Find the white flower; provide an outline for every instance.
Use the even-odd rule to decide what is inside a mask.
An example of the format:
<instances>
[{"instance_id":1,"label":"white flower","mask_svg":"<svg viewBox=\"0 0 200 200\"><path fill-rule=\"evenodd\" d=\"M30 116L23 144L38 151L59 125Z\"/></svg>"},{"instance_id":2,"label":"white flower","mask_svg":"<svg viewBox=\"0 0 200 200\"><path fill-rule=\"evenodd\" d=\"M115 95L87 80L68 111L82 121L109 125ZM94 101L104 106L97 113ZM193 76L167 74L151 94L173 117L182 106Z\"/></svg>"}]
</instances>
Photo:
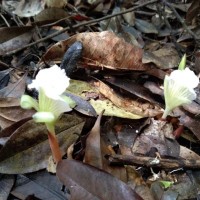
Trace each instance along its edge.
<instances>
[{"instance_id":1,"label":"white flower","mask_svg":"<svg viewBox=\"0 0 200 200\"><path fill-rule=\"evenodd\" d=\"M174 70L170 75L170 76L165 75L164 86L165 108L164 115L163 113L163 118L166 118L170 111L174 109L174 108L184 104L188 104L192 102L196 97L196 92L195 94L194 88L197 87L197 86L199 82L199 78L188 68L183 69L185 70Z\"/></svg>"},{"instance_id":2,"label":"white flower","mask_svg":"<svg viewBox=\"0 0 200 200\"><path fill-rule=\"evenodd\" d=\"M38 100L39 101L37 101L28 95L22 95L21 100L21 107L25 109L35 108L34 109L38 111L33 115L33 119L37 122L41 122L45 123L49 131L53 132L53 129L56 122L58 120L62 113L66 112L71 111L71 107L75 106L74 102L69 98L65 96L63 96L64 91L65 91L69 84L69 79L65 74L64 70L62 70L56 65L55 65L50 68L40 70L36 77L36 79L27 87L37 89L39 93Z\"/></svg>"},{"instance_id":3,"label":"white flower","mask_svg":"<svg viewBox=\"0 0 200 200\"><path fill-rule=\"evenodd\" d=\"M61 94L65 91L69 84L69 80L70 80L66 75L64 69L60 69L57 65L55 65L50 68L40 70L36 77L36 78L29 86L28 84L28 88L34 88L38 90L43 89L46 95L51 98L56 99L58 99Z\"/></svg>"}]
</instances>

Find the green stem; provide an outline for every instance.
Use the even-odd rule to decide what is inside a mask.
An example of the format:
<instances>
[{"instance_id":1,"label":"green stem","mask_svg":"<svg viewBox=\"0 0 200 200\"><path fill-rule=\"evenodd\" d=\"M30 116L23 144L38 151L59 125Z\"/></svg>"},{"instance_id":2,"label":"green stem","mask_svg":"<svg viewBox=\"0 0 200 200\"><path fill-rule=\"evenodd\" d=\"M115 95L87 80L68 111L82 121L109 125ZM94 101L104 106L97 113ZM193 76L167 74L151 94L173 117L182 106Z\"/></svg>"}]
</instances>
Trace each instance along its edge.
<instances>
[{"instance_id":1,"label":"green stem","mask_svg":"<svg viewBox=\"0 0 200 200\"><path fill-rule=\"evenodd\" d=\"M168 108L165 108L164 112L162 116L162 119L166 119L166 118L168 115L170 111Z\"/></svg>"}]
</instances>

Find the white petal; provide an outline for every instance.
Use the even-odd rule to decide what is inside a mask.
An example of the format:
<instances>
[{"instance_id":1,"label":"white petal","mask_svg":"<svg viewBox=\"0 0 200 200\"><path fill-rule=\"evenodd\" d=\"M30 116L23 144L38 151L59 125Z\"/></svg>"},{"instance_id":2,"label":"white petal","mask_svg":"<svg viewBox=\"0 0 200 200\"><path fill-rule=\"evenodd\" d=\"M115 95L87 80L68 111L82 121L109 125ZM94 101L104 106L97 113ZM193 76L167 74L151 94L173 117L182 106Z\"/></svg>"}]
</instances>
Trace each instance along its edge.
<instances>
[{"instance_id":1,"label":"white petal","mask_svg":"<svg viewBox=\"0 0 200 200\"><path fill-rule=\"evenodd\" d=\"M55 116L50 112L38 112L36 113L32 116L35 122L42 123L53 123L55 120Z\"/></svg>"},{"instance_id":2,"label":"white petal","mask_svg":"<svg viewBox=\"0 0 200 200\"><path fill-rule=\"evenodd\" d=\"M167 76L166 75L164 82L164 92L166 108L169 110L171 110L178 106L182 105L183 104L188 104L192 102L196 97L196 94L193 89L187 87L183 85L181 85L174 80Z\"/></svg>"},{"instance_id":3,"label":"white petal","mask_svg":"<svg viewBox=\"0 0 200 200\"><path fill-rule=\"evenodd\" d=\"M47 96L52 98L54 99L58 99L58 96L62 94L65 91L69 84L69 80L70 80L66 75L64 69L61 69L56 65L53 66L47 69L44 69L40 70L36 77L36 79L27 87L31 88L35 88L39 91L40 88L42 88L45 92Z\"/></svg>"},{"instance_id":4,"label":"white petal","mask_svg":"<svg viewBox=\"0 0 200 200\"><path fill-rule=\"evenodd\" d=\"M185 68L185 70L175 70L170 74L169 78L176 81L176 84L180 84L189 88L193 88L197 87L199 82L199 78L195 75L193 71L192 72L189 68Z\"/></svg>"},{"instance_id":5,"label":"white petal","mask_svg":"<svg viewBox=\"0 0 200 200\"><path fill-rule=\"evenodd\" d=\"M67 102L63 100L61 96L57 96L59 97L57 100L50 98L48 96L47 97L45 92L44 94L44 90L40 89L39 92L39 111L42 112L50 112L54 115L56 120L59 118L62 113L67 112L72 110Z\"/></svg>"}]
</instances>

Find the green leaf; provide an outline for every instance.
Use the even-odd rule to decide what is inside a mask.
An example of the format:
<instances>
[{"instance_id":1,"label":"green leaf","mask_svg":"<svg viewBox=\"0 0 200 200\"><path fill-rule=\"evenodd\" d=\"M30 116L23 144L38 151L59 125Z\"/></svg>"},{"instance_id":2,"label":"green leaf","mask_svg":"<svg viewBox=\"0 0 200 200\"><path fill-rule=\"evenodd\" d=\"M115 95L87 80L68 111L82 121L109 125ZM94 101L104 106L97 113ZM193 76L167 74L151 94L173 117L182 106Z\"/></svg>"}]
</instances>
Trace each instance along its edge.
<instances>
[{"instance_id":1,"label":"green leaf","mask_svg":"<svg viewBox=\"0 0 200 200\"><path fill-rule=\"evenodd\" d=\"M169 181L159 181L163 186L165 189L166 189L172 186L173 184L173 182Z\"/></svg>"}]
</instances>

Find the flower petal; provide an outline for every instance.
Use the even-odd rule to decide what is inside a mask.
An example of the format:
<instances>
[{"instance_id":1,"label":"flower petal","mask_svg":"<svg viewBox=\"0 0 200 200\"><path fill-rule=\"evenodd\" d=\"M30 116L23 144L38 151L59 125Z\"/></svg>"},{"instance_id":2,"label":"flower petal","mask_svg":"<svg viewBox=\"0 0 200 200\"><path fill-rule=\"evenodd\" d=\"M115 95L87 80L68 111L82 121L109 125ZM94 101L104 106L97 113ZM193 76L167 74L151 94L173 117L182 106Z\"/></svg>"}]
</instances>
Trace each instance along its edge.
<instances>
[{"instance_id":1,"label":"flower petal","mask_svg":"<svg viewBox=\"0 0 200 200\"><path fill-rule=\"evenodd\" d=\"M38 112L36 113L32 116L35 122L39 122L42 123L40 122L47 123L53 123L55 120L55 116L50 112Z\"/></svg>"},{"instance_id":2,"label":"flower petal","mask_svg":"<svg viewBox=\"0 0 200 200\"><path fill-rule=\"evenodd\" d=\"M164 88L165 106L165 110L163 115L163 119L164 118L168 115L170 111L174 109L174 108L184 104L188 104L192 102L196 97L196 94L193 88L187 86L187 84L180 84L180 76L179 79L175 79L177 76L174 76L178 74L178 76L182 75L183 75L183 79L185 75L184 73L175 72L172 76L166 76L164 82ZM186 70L175 70L181 72ZM181 81L184 82L184 79Z\"/></svg>"},{"instance_id":3,"label":"flower petal","mask_svg":"<svg viewBox=\"0 0 200 200\"><path fill-rule=\"evenodd\" d=\"M70 80L66 75L64 69L62 69L56 65L53 66L49 68L40 70L36 77L36 79L29 85L27 86L30 88L35 88L39 91L42 88L45 92L47 96L54 99L58 99L58 95L59 96L65 91L69 84L69 80Z\"/></svg>"},{"instance_id":4,"label":"flower petal","mask_svg":"<svg viewBox=\"0 0 200 200\"><path fill-rule=\"evenodd\" d=\"M27 109L31 109L33 108L38 111L39 107L38 102L30 96L28 95L22 95L21 97L20 104L22 108Z\"/></svg>"},{"instance_id":5,"label":"flower petal","mask_svg":"<svg viewBox=\"0 0 200 200\"><path fill-rule=\"evenodd\" d=\"M186 66L185 70L175 70L170 74L169 78L176 81L176 84L179 84L189 88L193 88L197 87L199 82L199 78L195 75L193 71L192 71L187 67Z\"/></svg>"},{"instance_id":6,"label":"flower petal","mask_svg":"<svg viewBox=\"0 0 200 200\"><path fill-rule=\"evenodd\" d=\"M56 100L48 97L42 88L41 90L40 88L39 93L39 111L42 112L50 112L55 116L55 120L57 120L60 116L62 113L67 112L72 110L67 102L60 96L59 95L59 99Z\"/></svg>"}]
</instances>

